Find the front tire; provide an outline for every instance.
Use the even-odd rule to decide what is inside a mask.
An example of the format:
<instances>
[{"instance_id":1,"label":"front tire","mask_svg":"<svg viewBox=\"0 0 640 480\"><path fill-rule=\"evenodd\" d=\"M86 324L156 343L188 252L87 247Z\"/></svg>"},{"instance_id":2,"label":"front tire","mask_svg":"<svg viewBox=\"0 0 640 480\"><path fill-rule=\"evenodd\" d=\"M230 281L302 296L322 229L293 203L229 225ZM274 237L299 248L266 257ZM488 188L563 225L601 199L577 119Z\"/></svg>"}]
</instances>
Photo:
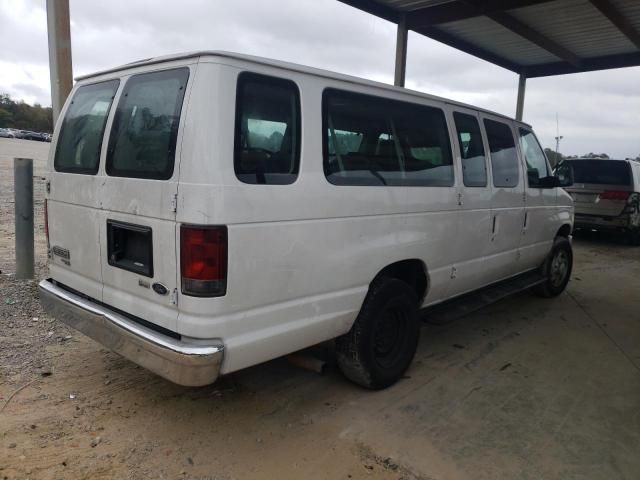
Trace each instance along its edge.
<instances>
[{"instance_id":1,"label":"front tire","mask_svg":"<svg viewBox=\"0 0 640 480\"><path fill-rule=\"evenodd\" d=\"M394 278L380 277L373 282L359 314L350 331L336 340L337 363L343 374L351 381L366 388L376 390L385 388L395 383L402 377L412 361L417 348L420 330L420 323L418 315L418 299L413 289L403 281Z\"/></svg>"},{"instance_id":2,"label":"front tire","mask_svg":"<svg viewBox=\"0 0 640 480\"><path fill-rule=\"evenodd\" d=\"M533 288L534 293L542 297L549 298L555 297L561 294L565 289L570 279L573 262L573 255L571 243L566 237L557 237L554 243L551 251L542 268L542 272L545 277L545 281Z\"/></svg>"}]
</instances>

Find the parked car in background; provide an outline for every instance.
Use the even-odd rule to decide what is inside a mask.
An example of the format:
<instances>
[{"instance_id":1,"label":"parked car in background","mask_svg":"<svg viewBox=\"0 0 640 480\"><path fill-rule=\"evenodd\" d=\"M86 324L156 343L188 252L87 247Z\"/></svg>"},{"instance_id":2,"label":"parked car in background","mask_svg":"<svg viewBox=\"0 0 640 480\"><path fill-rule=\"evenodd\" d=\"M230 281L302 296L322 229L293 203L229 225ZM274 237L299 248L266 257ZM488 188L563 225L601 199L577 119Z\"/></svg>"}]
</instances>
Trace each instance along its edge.
<instances>
[{"instance_id":1,"label":"parked car in background","mask_svg":"<svg viewBox=\"0 0 640 480\"><path fill-rule=\"evenodd\" d=\"M36 141L51 141L51 134L47 133L36 132L27 130L9 129L15 138Z\"/></svg>"},{"instance_id":2,"label":"parked car in background","mask_svg":"<svg viewBox=\"0 0 640 480\"><path fill-rule=\"evenodd\" d=\"M0 138L15 138L15 134L9 129L5 128L0 128Z\"/></svg>"},{"instance_id":3,"label":"parked car in background","mask_svg":"<svg viewBox=\"0 0 640 480\"><path fill-rule=\"evenodd\" d=\"M420 331L419 311L493 285L519 290L532 287L543 297L558 296L566 287L572 269L572 200L561 188L530 125L484 109L391 86L293 64L222 52L210 52L151 59L79 78L62 111L50 151L46 203L50 277L39 284L43 306L49 313L126 357L176 383L201 386L229 373L335 338L338 365L347 378L367 388L381 389L401 379L415 355Z\"/></svg>"},{"instance_id":4,"label":"parked car in background","mask_svg":"<svg viewBox=\"0 0 640 480\"><path fill-rule=\"evenodd\" d=\"M626 235L629 241L635 245L640 245L640 162L631 160L595 159L578 158L564 160L557 168L558 175L572 178L573 185L565 188L574 200L575 212L575 228L614 231Z\"/></svg>"},{"instance_id":5,"label":"parked car in background","mask_svg":"<svg viewBox=\"0 0 640 480\"><path fill-rule=\"evenodd\" d=\"M23 137L21 138L28 140L39 141L43 141L43 137L41 133L31 131L23 130L22 131Z\"/></svg>"}]
</instances>

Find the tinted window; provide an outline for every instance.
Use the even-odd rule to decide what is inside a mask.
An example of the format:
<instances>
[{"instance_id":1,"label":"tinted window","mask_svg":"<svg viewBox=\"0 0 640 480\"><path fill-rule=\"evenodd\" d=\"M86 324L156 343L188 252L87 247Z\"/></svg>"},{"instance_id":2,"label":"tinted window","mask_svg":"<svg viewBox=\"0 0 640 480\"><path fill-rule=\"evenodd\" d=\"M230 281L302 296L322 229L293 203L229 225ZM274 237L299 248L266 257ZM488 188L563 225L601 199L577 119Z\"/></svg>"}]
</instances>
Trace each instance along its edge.
<instances>
[{"instance_id":1,"label":"tinted window","mask_svg":"<svg viewBox=\"0 0 640 480\"><path fill-rule=\"evenodd\" d=\"M455 112L454 116L462 162L464 185L470 187L484 187L487 183L487 178L484 147L479 124L477 118L471 115Z\"/></svg>"},{"instance_id":2,"label":"tinted window","mask_svg":"<svg viewBox=\"0 0 640 480\"><path fill-rule=\"evenodd\" d=\"M106 121L114 96L119 84L118 80L105 82L79 87L75 93L65 115L61 128L57 144L54 166L56 171L73 173L94 174L98 171L99 161Z\"/></svg>"},{"instance_id":3,"label":"tinted window","mask_svg":"<svg viewBox=\"0 0 640 480\"><path fill-rule=\"evenodd\" d=\"M520 129L520 143L522 152L526 162L528 185L531 187L540 187L540 179L547 177L550 175L546 158L542 149L539 144L538 140L532 132L524 129Z\"/></svg>"},{"instance_id":4,"label":"tinted window","mask_svg":"<svg viewBox=\"0 0 640 480\"><path fill-rule=\"evenodd\" d=\"M504 187L509 188L518 186L518 174L519 176L518 161L514 139L510 127L504 123L485 119L484 123L487 135L490 151L492 169L493 183L495 187Z\"/></svg>"},{"instance_id":5,"label":"tinted window","mask_svg":"<svg viewBox=\"0 0 640 480\"><path fill-rule=\"evenodd\" d=\"M300 144L300 104L297 86L291 81L243 72L239 77L237 91L234 159L234 168L237 178L243 182L253 184L289 184L294 182L298 175Z\"/></svg>"},{"instance_id":6,"label":"tinted window","mask_svg":"<svg viewBox=\"0 0 640 480\"><path fill-rule=\"evenodd\" d=\"M186 85L189 73L187 68L170 70L136 75L131 77L126 83L117 107L110 136L106 170L108 175L156 179L169 179L173 173L177 133Z\"/></svg>"},{"instance_id":7,"label":"tinted window","mask_svg":"<svg viewBox=\"0 0 640 480\"><path fill-rule=\"evenodd\" d=\"M359 94L329 89L323 94L324 168L325 174L330 182L337 185L450 186L454 184L454 176L450 143L444 112L439 109Z\"/></svg>"},{"instance_id":8,"label":"tinted window","mask_svg":"<svg viewBox=\"0 0 640 480\"><path fill-rule=\"evenodd\" d=\"M611 160L570 160L563 163L558 167L568 165L573 171L573 179L574 183L600 184L617 185L631 185L631 173L630 166L627 162Z\"/></svg>"}]
</instances>

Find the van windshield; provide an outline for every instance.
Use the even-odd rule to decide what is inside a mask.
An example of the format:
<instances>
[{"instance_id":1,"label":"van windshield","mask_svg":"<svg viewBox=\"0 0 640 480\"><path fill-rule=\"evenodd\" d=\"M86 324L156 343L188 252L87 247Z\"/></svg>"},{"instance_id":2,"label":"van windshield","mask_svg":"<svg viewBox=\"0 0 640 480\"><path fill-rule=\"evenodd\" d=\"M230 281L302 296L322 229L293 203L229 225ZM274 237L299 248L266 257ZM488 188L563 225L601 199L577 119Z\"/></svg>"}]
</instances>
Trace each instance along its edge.
<instances>
[{"instance_id":1,"label":"van windshield","mask_svg":"<svg viewBox=\"0 0 640 480\"><path fill-rule=\"evenodd\" d=\"M574 183L600 184L615 185L631 185L631 171L628 163L623 161L607 160L592 160L573 160L566 162L573 171L573 179Z\"/></svg>"}]
</instances>

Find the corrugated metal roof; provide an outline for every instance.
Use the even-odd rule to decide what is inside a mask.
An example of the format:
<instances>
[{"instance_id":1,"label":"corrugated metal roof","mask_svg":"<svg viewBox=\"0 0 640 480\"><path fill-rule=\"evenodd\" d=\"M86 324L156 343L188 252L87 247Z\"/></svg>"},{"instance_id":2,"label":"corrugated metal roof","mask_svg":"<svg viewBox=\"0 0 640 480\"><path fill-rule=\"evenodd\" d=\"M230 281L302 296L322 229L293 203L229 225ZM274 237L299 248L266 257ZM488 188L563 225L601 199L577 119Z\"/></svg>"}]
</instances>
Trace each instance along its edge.
<instances>
[{"instance_id":1,"label":"corrugated metal roof","mask_svg":"<svg viewBox=\"0 0 640 480\"><path fill-rule=\"evenodd\" d=\"M339 0L355 7L395 22L405 18L410 29L497 64L528 76L540 76L640 65L640 0L512 0L508 2L501 0Z\"/></svg>"},{"instance_id":2,"label":"corrugated metal roof","mask_svg":"<svg viewBox=\"0 0 640 480\"><path fill-rule=\"evenodd\" d=\"M579 56L584 58L623 53L636 50L634 44L622 33L617 29L587 0L565 0L558 2L554 2L527 7L512 12L512 16L520 20Z\"/></svg>"},{"instance_id":3,"label":"corrugated metal roof","mask_svg":"<svg viewBox=\"0 0 640 480\"><path fill-rule=\"evenodd\" d=\"M543 49L514 34L500 25L485 17L478 17L470 19L443 24L439 26L443 31L474 44L503 57L517 64L529 65L557 61L557 57Z\"/></svg>"},{"instance_id":4,"label":"corrugated metal roof","mask_svg":"<svg viewBox=\"0 0 640 480\"><path fill-rule=\"evenodd\" d=\"M400 11L412 11L423 8L428 7L436 6L452 2L454 0L385 0L387 1L378 2L389 6Z\"/></svg>"}]
</instances>

